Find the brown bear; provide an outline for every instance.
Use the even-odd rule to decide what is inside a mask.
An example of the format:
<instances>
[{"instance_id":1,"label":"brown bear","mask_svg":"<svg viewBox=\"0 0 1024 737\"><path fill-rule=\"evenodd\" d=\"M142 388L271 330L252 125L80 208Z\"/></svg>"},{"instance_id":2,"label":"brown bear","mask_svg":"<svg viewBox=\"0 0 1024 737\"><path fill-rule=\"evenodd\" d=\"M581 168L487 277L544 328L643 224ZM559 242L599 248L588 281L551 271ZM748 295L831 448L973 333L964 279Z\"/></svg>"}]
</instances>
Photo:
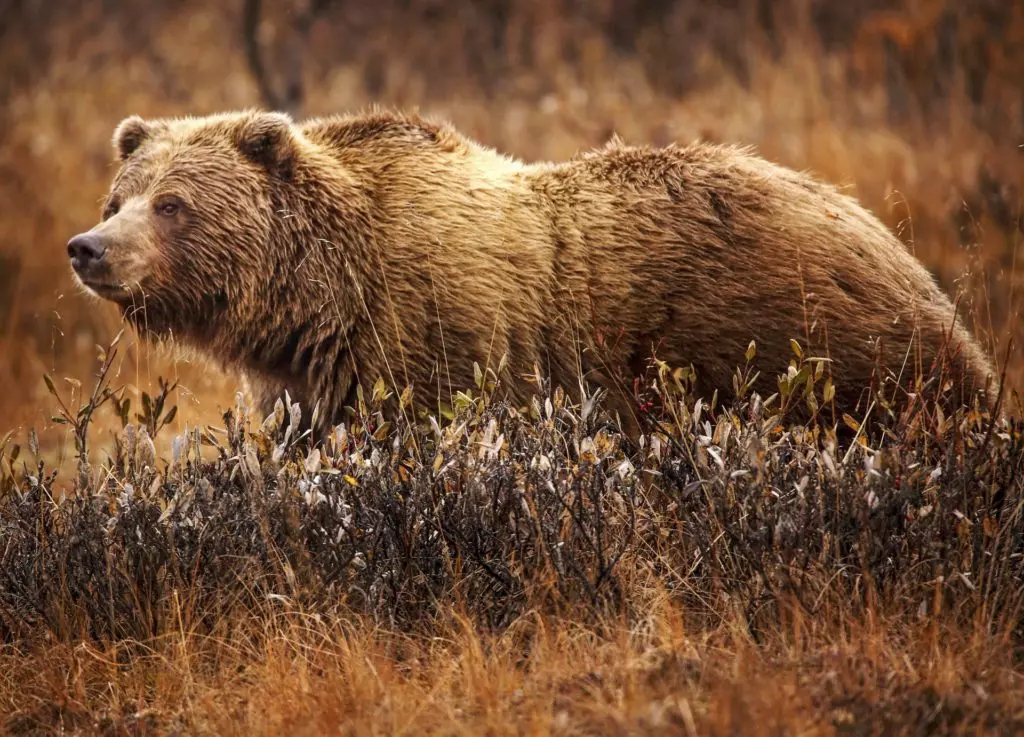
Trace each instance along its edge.
<instances>
[{"instance_id":1,"label":"brown bear","mask_svg":"<svg viewBox=\"0 0 1024 737\"><path fill-rule=\"evenodd\" d=\"M698 143L657 149L612 143L562 163L525 163L492 150L440 122L385 110L294 122L285 114L250 110L196 118L122 120L113 138L120 164L98 225L67 244L73 268L83 286L120 306L128 320L146 335L183 341L247 376L264 412L287 390L307 407L319 400L323 421L335 423L354 402L355 387L382 378L396 392L411 384L420 406L449 402L452 392L474 386L474 363L497 370L509 400L529 402L535 368L574 393L582 381L608 388L613 407L635 431L632 381L653 355L673 366L693 366L699 390L733 396L733 374L753 338L757 345L758 391L768 396L793 357L792 338L809 354L828 357L839 411L865 411L864 393L871 382L900 380L889 395L904 397L913 376L941 364L963 392L985 391L993 368L934 279L879 220L832 186L762 159L745 148Z\"/></svg>"}]
</instances>

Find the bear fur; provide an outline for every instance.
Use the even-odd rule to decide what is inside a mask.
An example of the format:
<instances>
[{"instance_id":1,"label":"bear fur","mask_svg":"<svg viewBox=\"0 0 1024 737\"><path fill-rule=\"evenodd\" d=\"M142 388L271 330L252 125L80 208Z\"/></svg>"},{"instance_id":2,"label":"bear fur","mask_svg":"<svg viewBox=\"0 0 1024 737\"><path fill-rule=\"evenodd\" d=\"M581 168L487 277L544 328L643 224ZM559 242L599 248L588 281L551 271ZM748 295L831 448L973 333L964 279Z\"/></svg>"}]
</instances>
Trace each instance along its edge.
<instances>
[{"instance_id":1,"label":"bear fur","mask_svg":"<svg viewBox=\"0 0 1024 737\"><path fill-rule=\"evenodd\" d=\"M453 392L474 386L474 363L496 370L504 355L501 382L509 399L524 404L535 390L535 365L554 383L574 392L582 380L608 389L612 405L635 430L634 382L653 354L673 367L693 366L699 390L733 396L733 375L752 339L757 343L758 392L772 394L793 357L791 338L809 355L827 356L840 412L865 411L867 386L887 377L904 387L886 392L899 402L916 374L927 374L939 361L963 393L986 390L993 368L932 276L878 219L836 188L758 157L748 149L699 143L662 148L630 147L617 141L562 163L525 163L487 148L445 124L398 112L375 111L294 122L284 114L251 110L196 118L123 120L113 139L120 164L94 235L105 243L105 278L84 284L120 305L126 317L144 334L184 342L247 377L264 413L285 390L308 408L319 399L323 422L342 422L344 406L353 406L357 381L367 389L380 377L397 393L412 383L419 406L448 402Z\"/></svg>"}]
</instances>

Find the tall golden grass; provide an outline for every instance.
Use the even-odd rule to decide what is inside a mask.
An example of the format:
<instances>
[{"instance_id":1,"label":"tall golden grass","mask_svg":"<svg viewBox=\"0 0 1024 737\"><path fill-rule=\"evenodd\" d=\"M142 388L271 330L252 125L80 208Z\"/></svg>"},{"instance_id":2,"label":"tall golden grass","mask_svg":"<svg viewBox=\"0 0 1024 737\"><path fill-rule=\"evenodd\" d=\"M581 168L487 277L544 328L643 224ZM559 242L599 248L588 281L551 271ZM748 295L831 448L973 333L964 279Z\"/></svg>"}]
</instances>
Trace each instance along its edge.
<instances>
[{"instance_id":1,"label":"tall golden grass","mask_svg":"<svg viewBox=\"0 0 1024 737\"><path fill-rule=\"evenodd\" d=\"M571 621L523 619L502 636L484 635L455 621L445 633L429 638L384 631L362 620L331 621L286 613L234 620L222 633L202 637L183 629L146 644L41 646L28 654L0 653L0 712L14 715L6 724L11 733L140 734L292 735L654 735L1013 734L1023 729L1019 668L1005 643L989 636L900 619L821 623L796 617L784 630L755 641L735 617L708 631L693 632L675 606L658 604L636 628L600 633Z\"/></svg>"}]
</instances>

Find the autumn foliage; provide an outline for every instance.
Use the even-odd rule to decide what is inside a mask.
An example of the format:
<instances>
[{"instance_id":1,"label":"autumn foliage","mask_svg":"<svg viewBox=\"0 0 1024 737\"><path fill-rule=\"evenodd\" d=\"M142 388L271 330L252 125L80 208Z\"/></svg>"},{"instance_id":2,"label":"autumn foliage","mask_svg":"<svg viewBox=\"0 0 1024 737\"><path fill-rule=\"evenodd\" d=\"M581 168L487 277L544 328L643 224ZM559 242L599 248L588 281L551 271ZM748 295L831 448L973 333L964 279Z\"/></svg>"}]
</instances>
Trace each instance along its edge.
<instances>
[{"instance_id":1,"label":"autumn foliage","mask_svg":"<svg viewBox=\"0 0 1024 737\"><path fill-rule=\"evenodd\" d=\"M735 733L919 733L1020 731L1024 705L1020 697L1024 448L1020 414L1024 216L1024 6L1014 2L737 0L713 4L666 0L432 2L428 0L129 3L13 0L0 13L0 588L0 724L5 732L213 733ZM371 103L403 105L448 118L471 136L526 159L561 159L612 136L657 144L698 138L752 144L766 157L843 184L891 226L937 277L1008 379L1000 422L971 407L951 415L920 406L911 417L876 416L874 426L790 428L764 398L744 397L735 408L699 403L669 369L650 376L652 424L640 447L629 445L592 395L539 384L534 404L514 408L490 399L486 380L467 390L453 417L386 424L376 412L380 391L368 387L356 421L316 447L282 428L284 416L313 410L286 405L266 419L236 400L237 381L187 353L153 349L124 332L114 309L83 297L72 285L63 244L94 223L112 171L110 135L123 116L201 114L253 105L285 108L297 116L358 108Z\"/></svg>"}]
</instances>

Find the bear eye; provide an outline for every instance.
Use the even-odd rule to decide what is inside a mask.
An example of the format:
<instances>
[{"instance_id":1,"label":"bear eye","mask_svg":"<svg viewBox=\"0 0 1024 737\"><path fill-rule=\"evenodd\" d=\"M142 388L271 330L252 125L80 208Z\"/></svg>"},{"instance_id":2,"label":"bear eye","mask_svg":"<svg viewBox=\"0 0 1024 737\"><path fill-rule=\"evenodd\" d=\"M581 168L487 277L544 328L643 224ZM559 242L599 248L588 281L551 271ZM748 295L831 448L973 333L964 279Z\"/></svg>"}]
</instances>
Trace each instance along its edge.
<instances>
[{"instance_id":1,"label":"bear eye","mask_svg":"<svg viewBox=\"0 0 1024 737\"><path fill-rule=\"evenodd\" d=\"M119 200L113 199L105 206L102 216L104 220L108 219L119 213L120 205Z\"/></svg>"},{"instance_id":2,"label":"bear eye","mask_svg":"<svg viewBox=\"0 0 1024 737\"><path fill-rule=\"evenodd\" d=\"M156 209L157 213L165 217L173 217L180 211L180 205L177 201L170 199L160 200L156 205Z\"/></svg>"}]
</instances>

